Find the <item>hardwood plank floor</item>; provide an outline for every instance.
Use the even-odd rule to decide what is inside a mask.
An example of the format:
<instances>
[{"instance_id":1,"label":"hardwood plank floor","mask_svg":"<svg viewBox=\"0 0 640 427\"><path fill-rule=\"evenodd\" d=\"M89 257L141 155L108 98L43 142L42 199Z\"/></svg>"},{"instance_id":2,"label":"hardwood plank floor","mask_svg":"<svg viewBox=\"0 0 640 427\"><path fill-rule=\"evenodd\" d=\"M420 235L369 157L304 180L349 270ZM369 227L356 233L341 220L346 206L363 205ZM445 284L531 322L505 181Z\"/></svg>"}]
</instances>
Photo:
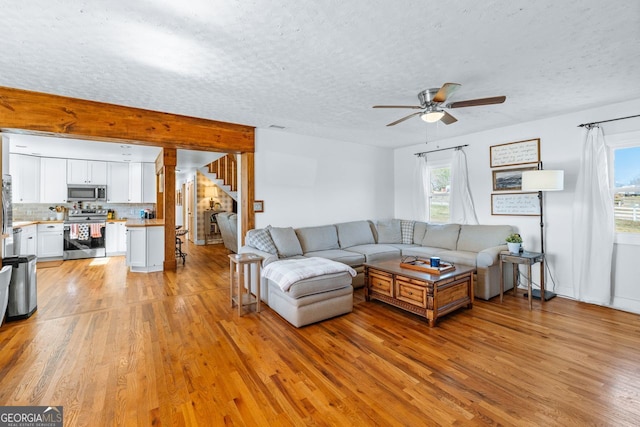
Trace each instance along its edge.
<instances>
[{"instance_id":1,"label":"hardwood plank floor","mask_svg":"<svg viewBox=\"0 0 640 427\"><path fill-rule=\"evenodd\" d=\"M64 405L65 426L156 425L175 426L218 425L587 425L632 426L640 423L640 316L559 298L528 310L526 298L507 295L504 302L476 300L472 310L464 309L443 318L435 328L428 328L426 320L378 302L365 302L362 290L356 290L353 313L297 330L268 308L240 317L228 305L228 253L221 245L198 247L187 244L187 262L175 272L144 274L127 272L122 257L63 262L62 266L38 269L38 312L28 320L6 323L0 329L0 405Z\"/></svg>"}]
</instances>

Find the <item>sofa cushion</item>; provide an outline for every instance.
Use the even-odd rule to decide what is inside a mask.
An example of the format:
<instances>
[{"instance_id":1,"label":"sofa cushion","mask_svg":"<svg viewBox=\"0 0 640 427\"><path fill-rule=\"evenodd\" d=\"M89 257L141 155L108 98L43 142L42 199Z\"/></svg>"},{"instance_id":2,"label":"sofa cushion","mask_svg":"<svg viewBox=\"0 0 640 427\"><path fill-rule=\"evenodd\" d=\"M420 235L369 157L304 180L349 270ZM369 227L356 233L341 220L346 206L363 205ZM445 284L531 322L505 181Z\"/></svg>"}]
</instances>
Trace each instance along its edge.
<instances>
[{"instance_id":1,"label":"sofa cushion","mask_svg":"<svg viewBox=\"0 0 640 427\"><path fill-rule=\"evenodd\" d=\"M277 249L274 243L268 230L264 229L252 229L247 232L246 237L246 244L262 251L274 254L277 254Z\"/></svg>"},{"instance_id":2,"label":"sofa cushion","mask_svg":"<svg viewBox=\"0 0 640 427\"><path fill-rule=\"evenodd\" d=\"M417 244L421 244L424 238L426 232L426 228L427 224L424 222L420 222L416 221L414 224L413 233L413 242L411 243Z\"/></svg>"},{"instance_id":3,"label":"sofa cushion","mask_svg":"<svg viewBox=\"0 0 640 427\"><path fill-rule=\"evenodd\" d=\"M456 249L457 242L460 228L460 224L427 224L426 233L422 241L423 246L435 247L452 250Z\"/></svg>"},{"instance_id":4,"label":"sofa cushion","mask_svg":"<svg viewBox=\"0 0 640 427\"><path fill-rule=\"evenodd\" d=\"M295 231L302 248L303 253L326 250L339 249L337 230L334 225L325 225L327 226L308 227L295 229Z\"/></svg>"},{"instance_id":5,"label":"sofa cushion","mask_svg":"<svg viewBox=\"0 0 640 427\"><path fill-rule=\"evenodd\" d=\"M401 220L401 244L413 244L413 238L415 221Z\"/></svg>"},{"instance_id":6,"label":"sofa cushion","mask_svg":"<svg viewBox=\"0 0 640 427\"><path fill-rule=\"evenodd\" d=\"M389 259L398 258L401 256L401 250L398 248L391 245L379 244L367 244L365 245L359 245L350 247L344 250L360 253L365 256L365 262L371 262Z\"/></svg>"},{"instance_id":7,"label":"sofa cushion","mask_svg":"<svg viewBox=\"0 0 640 427\"><path fill-rule=\"evenodd\" d=\"M296 234L292 227L282 228L273 227L268 230L277 249L278 254L280 258L285 258L295 256L303 255L302 249Z\"/></svg>"},{"instance_id":8,"label":"sofa cushion","mask_svg":"<svg viewBox=\"0 0 640 427\"><path fill-rule=\"evenodd\" d=\"M375 241L370 222L365 220L361 221L356 221L336 224L336 228L338 233L338 240L341 248L347 248L353 246L367 244L374 244Z\"/></svg>"},{"instance_id":9,"label":"sofa cushion","mask_svg":"<svg viewBox=\"0 0 640 427\"><path fill-rule=\"evenodd\" d=\"M457 245L457 250L479 252L490 247L505 245L505 239L509 234L513 233L513 227L506 225L461 225L460 233Z\"/></svg>"},{"instance_id":10,"label":"sofa cushion","mask_svg":"<svg viewBox=\"0 0 640 427\"><path fill-rule=\"evenodd\" d=\"M462 264L476 267L477 254L476 252L462 251L452 250L454 251L441 251L438 255L441 259L443 261L455 264Z\"/></svg>"},{"instance_id":11,"label":"sofa cushion","mask_svg":"<svg viewBox=\"0 0 640 427\"><path fill-rule=\"evenodd\" d=\"M388 220L376 221L377 237L377 243L402 243L402 236L401 221L396 219L392 219Z\"/></svg>"},{"instance_id":12,"label":"sofa cushion","mask_svg":"<svg viewBox=\"0 0 640 427\"><path fill-rule=\"evenodd\" d=\"M365 258L362 254L355 252L339 249L331 249L333 250L316 251L312 252L308 252L303 255L310 257L314 256L326 258L334 261L341 262L348 265L352 267L356 267L361 265L365 262Z\"/></svg>"},{"instance_id":13,"label":"sofa cushion","mask_svg":"<svg viewBox=\"0 0 640 427\"><path fill-rule=\"evenodd\" d=\"M400 243L398 244L388 244L386 245L391 246L398 249L402 252L407 249L409 249L417 247L421 247L420 245L412 244L406 244Z\"/></svg>"},{"instance_id":14,"label":"sofa cushion","mask_svg":"<svg viewBox=\"0 0 640 427\"><path fill-rule=\"evenodd\" d=\"M432 247L424 246L413 246L402 249L402 256L414 256L423 259L428 259L433 256L439 256L444 250L441 248Z\"/></svg>"}]
</instances>

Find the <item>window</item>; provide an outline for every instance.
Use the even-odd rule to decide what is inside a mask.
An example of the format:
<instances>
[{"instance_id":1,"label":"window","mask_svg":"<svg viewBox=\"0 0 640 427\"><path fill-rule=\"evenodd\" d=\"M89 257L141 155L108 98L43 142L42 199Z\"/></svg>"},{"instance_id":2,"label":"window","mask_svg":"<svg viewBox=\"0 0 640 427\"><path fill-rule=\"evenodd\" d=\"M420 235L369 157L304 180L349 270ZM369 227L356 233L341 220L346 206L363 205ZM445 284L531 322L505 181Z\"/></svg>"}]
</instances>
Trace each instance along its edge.
<instances>
[{"instance_id":1,"label":"window","mask_svg":"<svg viewBox=\"0 0 640 427\"><path fill-rule=\"evenodd\" d=\"M429 222L444 223L449 222L450 214L449 206L450 196L450 186L451 164L441 165L437 165L429 166L429 192L428 196Z\"/></svg>"},{"instance_id":2,"label":"window","mask_svg":"<svg viewBox=\"0 0 640 427\"><path fill-rule=\"evenodd\" d=\"M640 237L640 131L629 134L617 135L606 139L611 149L609 158L612 189L614 204L614 214L616 226L616 233L633 236L634 240Z\"/></svg>"}]
</instances>

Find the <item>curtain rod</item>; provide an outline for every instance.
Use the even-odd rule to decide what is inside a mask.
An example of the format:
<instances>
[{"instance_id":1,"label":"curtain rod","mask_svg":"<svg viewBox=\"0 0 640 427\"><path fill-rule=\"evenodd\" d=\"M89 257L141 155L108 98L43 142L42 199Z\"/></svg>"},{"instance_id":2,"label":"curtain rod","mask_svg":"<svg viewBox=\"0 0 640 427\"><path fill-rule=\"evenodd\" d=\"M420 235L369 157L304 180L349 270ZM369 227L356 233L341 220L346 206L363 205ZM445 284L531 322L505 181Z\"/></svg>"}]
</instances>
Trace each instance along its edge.
<instances>
[{"instance_id":1,"label":"curtain rod","mask_svg":"<svg viewBox=\"0 0 640 427\"><path fill-rule=\"evenodd\" d=\"M460 149L461 148L466 147L470 144L464 144L466 145L461 145L453 147L446 148L433 150L424 152L417 153L413 154L420 157L425 155L426 154L441 151L456 149Z\"/></svg>"},{"instance_id":2,"label":"curtain rod","mask_svg":"<svg viewBox=\"0 0 640 427\"><path fill-rule=\"evenodd\" d=\"M628 119L633 118L640 117L640 115L633 115L631 116L630 116L618 118L607 120L594 122L582 124L578 125L578 127L582 127L589 126L597 124L615 121L620 120Z\"/></svg>"}]
</instances>

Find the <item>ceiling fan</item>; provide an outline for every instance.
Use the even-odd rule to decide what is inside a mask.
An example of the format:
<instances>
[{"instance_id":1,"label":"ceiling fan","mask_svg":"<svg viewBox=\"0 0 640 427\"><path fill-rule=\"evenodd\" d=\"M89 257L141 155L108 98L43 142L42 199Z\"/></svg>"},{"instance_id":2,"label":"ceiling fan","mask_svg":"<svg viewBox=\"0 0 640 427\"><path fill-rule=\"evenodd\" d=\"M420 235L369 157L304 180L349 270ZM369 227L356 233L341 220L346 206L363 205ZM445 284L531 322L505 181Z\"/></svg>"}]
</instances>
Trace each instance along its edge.
<instances>
[{"instance_id":1,"label":"ceiling fan","mask_svg":"<svg viewBox=\"0 0 640 427\"><path fill-rule=\"evenodd\" d=\"M393 126L415 116L419 116L425 121L431 123L440 121L447 125L454 123L458 120L443 109L451 109L456 108L497 104L505 102L507 96L500 96L453 102L448 104L444 104L448 97L460 88L461 85L456 83L446 83L440 88L427 89L417 94L420 101L420 106L380 105L373 106L373 108L405 108L421 110L390 123L386 126Z\"/></svg>"}]
</instances>

